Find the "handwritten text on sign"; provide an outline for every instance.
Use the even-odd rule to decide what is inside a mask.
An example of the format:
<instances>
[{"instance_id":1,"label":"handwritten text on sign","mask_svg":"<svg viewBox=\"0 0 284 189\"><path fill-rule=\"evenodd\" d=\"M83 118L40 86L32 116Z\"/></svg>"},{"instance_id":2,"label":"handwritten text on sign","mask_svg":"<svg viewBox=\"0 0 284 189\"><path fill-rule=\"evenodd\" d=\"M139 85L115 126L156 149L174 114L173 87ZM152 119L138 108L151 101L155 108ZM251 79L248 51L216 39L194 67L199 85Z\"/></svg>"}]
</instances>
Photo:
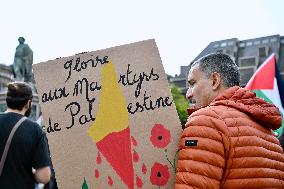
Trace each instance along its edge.
<instances>
[{"instance_id":1,"label":"handwritten text on sign","mask_svg":"<svg viewBox=\"0 0 284 189\"><path fill-rule=\"evenodd\" d=\"M88 112L81 112L81 106L79 102L73 101L67 104L64 109L65 112L69 112L70 117L70 121L69 125L65 126L66 130L71 128L78 123L81 125L83 125L91 121L95 121L96 117L93 112L94 106L95 98L90 96L90 92L99 91L104 87L97 81L92 81L84 77L76 81L73 86L73 90L67 91L66 86L57 88L44 92L41 98L41 103L48 103L62 98L66 98L70 95L75 96L84 96L88 107ZM150 70L136 73L131 69L131 65L127 63L127 68L125 69L125 73L119 75L118 83L120 83L124 86L129 86L136 85L134 93L135 97L138 98L142 92L143 96L143 101L131 102L128 104L127 109L129 114L134 114L138 112L150 111L158 108L170 106L172 105L173 101L169 96L160 97L153 99L150 94L147 94L147 91L142 89L143 85L143 82L157 81L160 77L156 71L152 67ZM86 69L94 69L105 64L109 63L109 57L107 56L102 57L90 55L94 57L87 60L81 60L80 56L76 60L72 59L66 61L63 65L64 69L68 72L68 76L65 81L65 84L71 77L73 72L79 72ZM49 116L47 131L48 133L61 131L62 127L57 122L53 122Z\"/></svg>"}]
</instances>

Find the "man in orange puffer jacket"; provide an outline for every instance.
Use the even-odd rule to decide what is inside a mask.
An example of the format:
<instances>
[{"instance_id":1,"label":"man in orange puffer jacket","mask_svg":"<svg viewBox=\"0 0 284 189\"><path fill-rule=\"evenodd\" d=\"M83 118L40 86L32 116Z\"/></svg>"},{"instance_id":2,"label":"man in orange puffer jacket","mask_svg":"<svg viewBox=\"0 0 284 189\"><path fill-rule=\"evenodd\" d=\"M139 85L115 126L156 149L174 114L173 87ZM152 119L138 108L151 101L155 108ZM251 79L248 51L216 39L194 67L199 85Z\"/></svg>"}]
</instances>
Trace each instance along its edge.
<instances>
[{"instance_id":1,"label":"man in orange puffer jacket","mask_svg":"<svg viewBox=\"0 0 284 189\"><path fill-rule=\"evenodd\" d=\"M282 118L277 107L255 96L255 93L239 87L240 77L238 67L228 55L220 53L206 55L190 65L188 80L189 87L186 96L191 102L190 115L180 139L179 148L179 154L176 173L175 189L188 189L192 188L205 189L237 189L246 188L250 189L267 188L284 188L284 158L283 151L278 140L274 135L273 130L277 129L281 126Z\"/></svg>"}]
</instances>

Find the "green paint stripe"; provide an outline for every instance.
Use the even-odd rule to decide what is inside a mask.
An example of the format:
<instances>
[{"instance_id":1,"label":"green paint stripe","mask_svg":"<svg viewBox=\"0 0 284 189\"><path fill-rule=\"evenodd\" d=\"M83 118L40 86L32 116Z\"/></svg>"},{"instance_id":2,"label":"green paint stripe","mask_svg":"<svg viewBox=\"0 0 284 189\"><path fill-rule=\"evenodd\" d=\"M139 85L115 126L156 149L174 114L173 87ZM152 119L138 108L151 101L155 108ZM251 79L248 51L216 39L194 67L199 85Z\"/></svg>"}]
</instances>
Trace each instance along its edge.
<instances>
[{"instance_id":1,"label":"green paint stripe","mask_svg":"<svg viewBox=\"0 0 284 189\"><path fill-rule=\"evenodd\" d=\"M82 185L82 189L88 189L88 186L85 178L84 176L84 180Z\"/></svg>"}]
</instances>

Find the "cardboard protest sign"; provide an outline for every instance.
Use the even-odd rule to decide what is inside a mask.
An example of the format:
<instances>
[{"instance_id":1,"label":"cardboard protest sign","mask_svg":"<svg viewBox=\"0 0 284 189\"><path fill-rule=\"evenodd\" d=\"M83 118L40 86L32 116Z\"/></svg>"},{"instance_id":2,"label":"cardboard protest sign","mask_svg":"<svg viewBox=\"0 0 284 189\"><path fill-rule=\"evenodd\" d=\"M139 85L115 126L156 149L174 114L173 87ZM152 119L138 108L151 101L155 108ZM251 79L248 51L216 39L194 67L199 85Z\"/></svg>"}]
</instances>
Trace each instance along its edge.
<instances>
[{"instance_id":1,"label":"cardboard protest sign","mask_svg":"<svg viewBox=\"0 0 284 189\"><path fill-rule=\"evenodd\" d=\"M156 44L153 39L97 51L77 54L73 56L61 58L37 64L33 66L38 93L43 115L53 163L59 188L117 188L121 189L146 188L172 188L175 180L175 160L178 147L178 141L181 131L181 127Z\"/></svg>"}]
</instances>

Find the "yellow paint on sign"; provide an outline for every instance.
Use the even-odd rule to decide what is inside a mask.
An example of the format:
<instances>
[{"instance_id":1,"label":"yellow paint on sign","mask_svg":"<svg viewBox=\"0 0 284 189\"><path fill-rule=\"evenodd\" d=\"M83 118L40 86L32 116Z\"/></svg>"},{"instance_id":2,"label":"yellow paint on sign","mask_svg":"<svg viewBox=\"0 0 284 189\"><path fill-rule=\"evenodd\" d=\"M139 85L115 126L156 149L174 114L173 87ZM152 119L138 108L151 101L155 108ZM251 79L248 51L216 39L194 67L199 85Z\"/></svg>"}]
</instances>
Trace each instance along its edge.
<instances>
[{"instance_id":1,"label":"yellow paint on sign","mask_svg":"<svg viewBox=\"0 0 284 189\"><path fill-rule=\"evenodd\" d=\"M106 64L105 63L102 69L102 91L101 93L99 107L96 119L90 128L88 129L87 134L91 137L94 142L98 142L99 141L109 134L120 131L128 127L128 112L126 107L126 103L120 87L118 83L118 78L113 64L110 60L110 62Z\"/></svg>"}]
</instances>

